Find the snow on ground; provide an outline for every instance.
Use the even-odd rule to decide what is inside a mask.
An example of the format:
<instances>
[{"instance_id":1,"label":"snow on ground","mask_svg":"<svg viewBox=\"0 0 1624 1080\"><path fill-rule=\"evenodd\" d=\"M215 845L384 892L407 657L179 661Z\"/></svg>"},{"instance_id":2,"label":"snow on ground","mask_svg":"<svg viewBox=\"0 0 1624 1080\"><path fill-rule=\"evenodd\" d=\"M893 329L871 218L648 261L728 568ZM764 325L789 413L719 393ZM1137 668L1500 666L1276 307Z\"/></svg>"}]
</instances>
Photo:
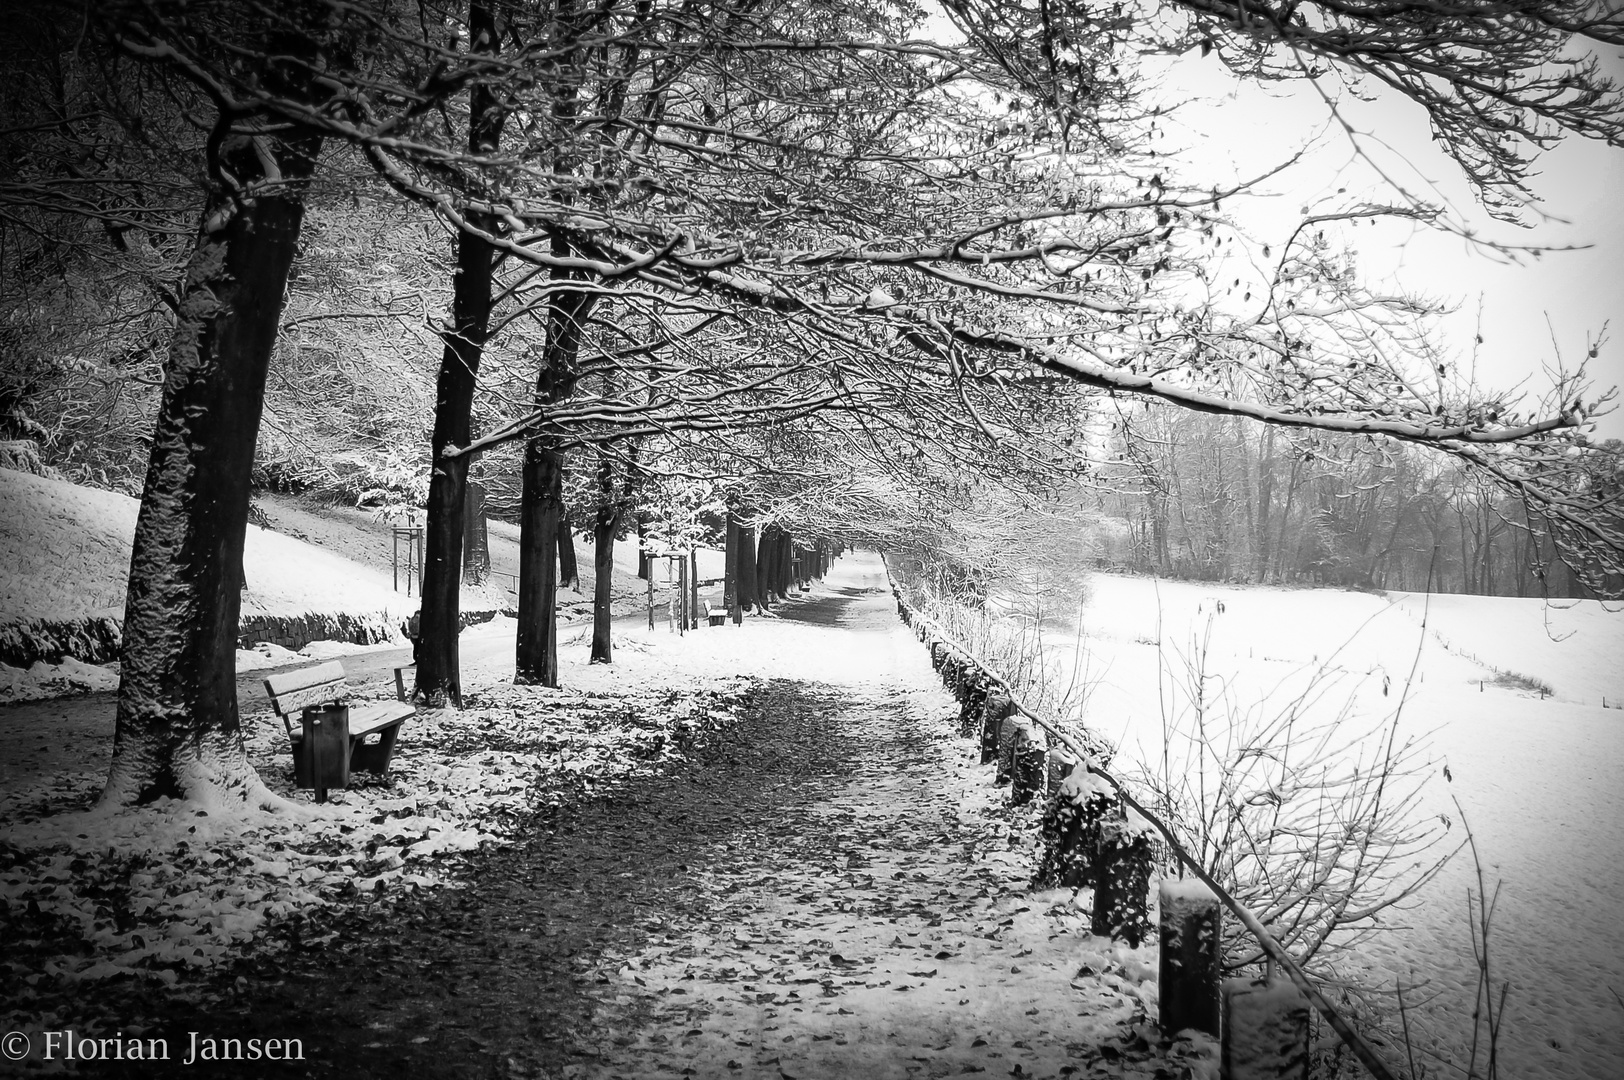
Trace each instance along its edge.
<instances>
[{"instance_id":1,"label":"snow on ground","mask_svg":"<svg viewBox=\"0 0 1624 1080\"><path fill-rule=\"evenodd\" d=\"M127 496L0 468L0 580L0 618L7 621L64 620L100 616L122 618L130 552L139 502ZM386 613L392 618L404 618L419 605L417 599L396 591L388 573L285 534L252 525L248 527L244 558L246 582L242 606L242 617ZM465 589L464 610L488 609L490 603L481 591Z\"/></svg>"},{"instance_id":2,"label":"snow on ground","mask_svg":"<svg viewBox=\"0 0 1624 1080\"><path fill-rule=\"evenodd\" d=\"M0 981L19 986L52 979L83 980L134 974L172 984L188 969L207 969L252 947L268 926L303 912L405 888L455 883L459 854L487 844L508 844L538 805L555 805L655 768L705 733L733 720L744 685L739 679L699 677L652 685L644 679L617 696L485 684L469 694L466 710L421 710L404 725L387 781L359 773L323 807L293 789L288 738L281 719L245 704L243 727L249 758L272 793L288 801L274 810L208 808L169 800L119 813L81 809L105 776L106 762L85 760L75 770L0 791L0 843L8 854L0 879L0 911L8 912L19 937L0 969Z\"/></svg>"},{"instance_id":3,"label":"snow on ground","mask_svg":"<svg viewBox=\"0 0 1624 1080\"><path fill-rule=\"evenodd\" d=\"M118 664L100 665L88 664L68 656L59 665L38 661L26 669L0 663L0 704L38 700L73 694L112 691L118 687Z\"/></svg>"},{"instance_id":4,"label":"snow on ground","mask_svg":"<svg viewBox=\"0 0 1624 1080\"><path fill-rule=\"evenodd\" d=\"M589 627L576 630L559 649L563 691L511 686L515 620L504 616L469 628L462 636L467 710L421 711L404 727L388 786L359 781L327 808L310 807L288 782L289 758L283 723L258 702L244 702L243 725L251 759L274 792L295 799L302 812L209 817L169 803L123 815L46 813L81 801L100 783L106 763L90 763L77 775L2 794L0 816L11 822L0 837L21 859L0 877L0 898L38 902L49 917L80 925L94 952L52 963L57 974L98 978L138 969L171 981L176 967L209 966L249 945L265 922L351 895L355 890L439 882L447 871L436 859L485 842L504 842L521 811L539 798L558 799L657 764L707 727L730 720L743 675L858 681L883 673L918 646L906 635L887 635L888 650L865 648L862 638L770 617L752 617L748 626L670 632L663 617L651 633L640 619L616 622L617 664L589 664ZM127 874L138 872L136 911L118 927L102 918L93 895L82 895L72 886ZM324 642L295 654L271 647L239 655L239 664L321 658L363 650ZM886 593L884 574L870 574L860 592ZM215 880L221 868L235 868L228 881ZM159 937L150 932L153 921L168 928Z\"/></svg>"},{"instance_id":5,"label":"snow on ground","mask_svg":"<svg viewBox=\"0 0 1624 1080\"><path fill-rule=\"evenodd\" d=\"M138 503L126 496L0 468L0 601L0 617L7 621L122 616L130 548Z\"/></svg>"},{"instance_id":6,"label":"snow on ground","mask_svg":"<svg viewBox=\"0 0 1624 1080\"><path fill-rule=\"evenodd\" d=\"M910 1075L900 1047L966 1063L964 1072L1010 1065L1095 1060L1091 1075L1144 1076L1162 1054L1144 1020L1155 999L1150 945L1131 951L1091 937L1068 891L1028 896L1023 885L1033 866L1029 832L993 824L1008 815L971 743L942 728L954 711L915 639L891 615L884 575L870 556L814 590L806 599L857 598L867 604L810 604L793 619L770 615L681 634L633 621L617 623L617 663L589 665L584 633L560 649L563 690L508 686L510 655L511 619L472 629L463 638L469 654L488 657L464 668L467 710L420 713L406 724L390 784L360 782L317 809L289 791L287 741L279 721L264 711L243 718L250 758L274 791L297 800L292 811L232 814L169 803L118 814L60 813L12 823L0 835L9 851L0 897L22 923L3 976L27 987L0 1026L42 1025L24 1014L47 983L134 975L170 983L256 946L270 926L316 907L359 904L401 889L454 881L459 854L483 843L510 843L526 806L580 796L652 767L735 717L742 675L823 682L847 689L841 737L878 748L857 774L839 779L848 791L809 808L828 827L813 833L840 861L842 896L834 903L821 888L823 866L740 868L728 850L715 852L715 874L739 877L717 902L713 927L731 926L724 942L699 954L721 1007L699 1048L706 1064L732 1070L738 1038L751 1038L760 1058L784 1062L781 1032L760 1029L770 1011L753 985L739 998L731 958L782 939L821 953L814 976L784 970L786 1007L806 992L804 1056L826 1063L863 1063L864 1075ZM608 963L602 981L693 988L694 951L653 949L634 968ZM801 876L805 916L791 928L759 904L749 938L720 908L761 895L782 899L791 872ZM1212 1075L1211 1047L1179 1050L1200 1076ZM976 840L974 852L943 845L944 829ZM1109 1057L1094 1043L1129 1038ZM802 983L813 978L831 983L815 996ZM849 618L866 632L840 633Z\"/></svg>"},{"instance_id":7,"label":"snow on ground","mask_svg":"<svg viewBox=\"0 0 1624 1080\"><path fill-rule=\"evenodd\" d=\"M1428 628L1446 649L1499 672L1537 679L1547 684L1561 700L1587 705L1607 704L1616 708L1624 703L1624 603L1440 594L1392 593L1402 609L1418 623L1425 612Z\"/></svg>"},{"instance_id":8,"label":"snow on ground","mask_svg":"<svg viewBox=\"0 0 1624 1080\"><path fill-rule=\"evenodd\" d=\"M1496 598L1235 587L1094 574L1081 612L1085 723L1150 771L1162 768L1163 714L1187 710L1191 668L1204 669L1208 714L1258 718L1298 707L1308 718L1334 719L1355 753L1404 700L1400 736L1427 737L1428 782L1417 817L1449 816L1448 841L1461 840L1460 811L1474 831L1489 885L1504 883L1493 931L1494 976L1512 984L1501 1058L1506 1075L1605 1080L1624 1076L1624 1008L1611 992L1624 993L1624 864L1618 860L1624 817L1624 711L1600 705L1624 700L1624 613L1615 605ZM1404 924L1360 947L1360 955L1385 974L1444 992L1435 1008L1454 1032L1466 1031L1476 974L1466 919L1466 890L1477 882L1469 855L1458 858L1429 886L1417 908L1392 919ZM1552 686L1556 699L1494 680L1505 671ZM1062 660L1075 654L1076 638L1050 631L1045 640ZM1171 769L1178 775L1180 749L1175 737Z\"/></svg>"}]
</instances>

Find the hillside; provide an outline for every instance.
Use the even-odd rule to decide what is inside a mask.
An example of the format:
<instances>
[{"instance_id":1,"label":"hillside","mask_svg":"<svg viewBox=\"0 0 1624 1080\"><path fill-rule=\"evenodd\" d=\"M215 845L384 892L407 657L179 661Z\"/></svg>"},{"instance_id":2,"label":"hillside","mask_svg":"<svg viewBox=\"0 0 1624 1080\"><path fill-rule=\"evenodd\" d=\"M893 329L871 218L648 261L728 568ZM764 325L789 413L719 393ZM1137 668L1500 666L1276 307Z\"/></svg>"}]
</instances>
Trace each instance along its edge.
<instances>
[{"instance_id":1,"label":"hillside","mask_svg":"<svg viewBox=\"0 0 1624 1080\"><path fill-rule=\"evenodd\" d=\"M116 678L109 671L88 667L116 659L138 500L45 477L0 468L0 648L0 697L35 696L44 690L110 689ZM416 600L394 591L387 576L373 567L276 531L250 525L246 541L242 623L244 642L262 641L296 649L313 640L332 639L363 645L400 639L399 624L416 608ZM463 597L466 610L497 611L502 601L471 590ZM19 669L43 665L29 680Z\"/></svg>"},{"instance_id":2,"label":"hillside","mask_svg":"<svg viewBox=\"0 0 1624 1080\"><path fill-rule=\"evenodd\" d=\"M138 506L132 497L0 467L0 691L0 701L113 689L129 559ZM411 596L403 575L396 590L391 525L370 511L277 494L260 494L254 502L271 528L249 525L245 549L246 584L242 607L240 671L294 658L289 651L320 642L347 642L353 647L400 640L400 624L419 606L414 582ZM485 586L463 588L462 611L473 622L516 607L517 527L492 521L489 534L493 574ZM644 609L648 585L635 576L636 540L617 542L614 594L617 615ZM560 590L560 618L567 622L590 618L593 581L590 540L577 538L582 574L579 588ZM720 577L722 552L700 551L701 578ZM663 604L669 596L663 564L656 568L656 602ZM324 656L339 647L321 646Z\"/></svg>"}]
</instances>

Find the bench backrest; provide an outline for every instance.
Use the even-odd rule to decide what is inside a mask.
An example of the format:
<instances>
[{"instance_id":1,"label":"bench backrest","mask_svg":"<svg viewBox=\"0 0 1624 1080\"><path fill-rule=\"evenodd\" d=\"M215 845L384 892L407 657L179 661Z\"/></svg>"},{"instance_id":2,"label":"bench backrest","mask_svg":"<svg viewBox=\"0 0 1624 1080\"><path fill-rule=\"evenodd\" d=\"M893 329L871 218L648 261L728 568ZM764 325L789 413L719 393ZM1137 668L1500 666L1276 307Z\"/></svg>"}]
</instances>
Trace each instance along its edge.
<instances>
[{"instance_id":1,"label":"bench backrest","mask_svg":"<svg viewBox=\"0 0 1624 1080\"><path fill-rule=\"evenodd\" d=\"M344 695L345 674L340 661L331 661L311 667L270 676L264 680L265 689L277 714L285 716L299 711L308 706L341 700Z\"/></svg>"}]
</instances>

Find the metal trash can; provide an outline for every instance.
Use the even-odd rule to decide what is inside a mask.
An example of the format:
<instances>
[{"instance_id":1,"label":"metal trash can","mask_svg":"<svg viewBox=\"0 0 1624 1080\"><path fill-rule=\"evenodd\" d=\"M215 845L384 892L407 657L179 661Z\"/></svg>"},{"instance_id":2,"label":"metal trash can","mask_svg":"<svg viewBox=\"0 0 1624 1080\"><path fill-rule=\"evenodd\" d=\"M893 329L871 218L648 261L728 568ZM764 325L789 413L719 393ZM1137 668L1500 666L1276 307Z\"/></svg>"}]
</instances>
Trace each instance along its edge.
<instances>
[{"instance_id":1,"label":"metal trash can","mask_svg":"<svg viewBox=\"0 0 1624 1080\"><path fill-rule=\"evenodd\" d=\"M296 778L297 786L314 788L316 802L325 802L329 788L346 788L348 783L350 767L349 709L344 705L331 704L305 708L302 713L301 767L295 773L303 773L303 780Z\"/></svg>"}]
</instances>

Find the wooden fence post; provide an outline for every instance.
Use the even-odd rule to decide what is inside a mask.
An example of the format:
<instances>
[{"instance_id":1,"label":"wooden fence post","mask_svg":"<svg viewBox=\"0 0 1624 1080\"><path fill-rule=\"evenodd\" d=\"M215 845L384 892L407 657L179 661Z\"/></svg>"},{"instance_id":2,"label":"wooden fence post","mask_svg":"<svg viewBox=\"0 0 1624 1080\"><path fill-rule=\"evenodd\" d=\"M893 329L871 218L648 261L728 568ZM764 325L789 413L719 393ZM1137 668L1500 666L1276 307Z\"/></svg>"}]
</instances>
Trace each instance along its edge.
<instances>
[{"instance_id":1,"label":"wooden fence post","mask_svg":"<svg viewBox=\"0 0 1624 1080\"><path fill-rule=\"evenodd\" d=\"M1013 702L1007 694L999 690L990 694L982 714L981 741L980 745L981 751L980 762L984 764L997 758L1002 726L1014 711Z\"/></svg>"},{"instance_id":2,"label":"wooden fence post","mask_svg":"<svg viewBox=\"0 0 1624 1080\"><path fill-rule=\"evenodd\" d=\"M1151 841L1142 823L1131 824L1122 817L1105 821L1100 830L1099 859L1094 876L1095 887L1091 929L1093 934L1123 941L1136 949L1151 933L1148 905L1152 858Z\"/></svg>"},{"instance_id":3,"label":"wooden fence post","mask_svg":"<svg viewBox=\"0 0 1624 1080\"><path fill-rule=\"evenodd\" d=\"M1100 832L1105 822L1118 812L1118 804L1109 787L1084 769L1078 768L1064 781L1047 804L1041 827L1044 848L1034 880L1035 888L1058 887L1079 888L1092 885L1097 864Z\"/></svg>"},{"instance_id":4,"label":"wooden fence post","mask_svg":"<svg viewBox=\"0 0 1624 1080\"><path fill-rule=\"evenodd\" d=\"M1015 749L1020 730L1025 723L1025 718L1016 714L1012 711L1012 715L1000 724L996 745L997 765L995 776L995 783L1001 784L1012 781L1015 765Z\"/></svg>"},{"instance_id":5,"label":"wooden fence post","mask_svg":"<svg viewBox=\"0 0 1624 1080\"><path fill-rule=\"evenodd\" d=\"M958 737L966 738L977 734L977 726L983 713L992 686L984 673L977 670L969 681L962 701L958 726Z\"/></svg>"},{"instance_id":6,"label":"wooden fence post","mask_svg":"<svg viewBox=\"0 0 1624 1080\"><path fill-rule=\"evenodd\" d=\"M1012 784L1011 801L1013 805L1022 805L1030 801L1041 789L1045 780L1047 747L1043 734L1032 724L1021 724L1016 729L1011 751L1010 775Z\"/></svg>"},{"instance_id":7,"label":"wooden fence post","mask_svg":"<svg viewBox=\"0 0 1624 1080\"><path fill-rule=\"evenodd\" d=\"M1309 1004L1300 991L1287 979L1269 983L1240 979L1228 979L1222 986L1223 1010L1220 1073L1223 1080L1307 1080L1309 1073Z\"/></svg>"},{"instance_id":8,"label":"wooden fence post","mask_svg":"<svg viewBox=\"0 0 1624 1080\"><path fill-rule=\"evenodd\" d=\"M1221 1013L1220 984L1221 907L1215 894L1203 883L1194 878L1182 880L1164 879L1159 885L1159 1024L1164 1035L1169 1038L1190 1027L1217 1038Z\"/></svg>"},{"instance_id":9,"label":"wooden fence post","mask_svg":"<svg viewBox=\"0 0 1624 1080\"><path fill-rule=\"evenodd\" d=\"M1079 764L1076 758L1064 749L1052 746L1048 756L1044 790L1051 795L1059 791L1062 785Z\"/></svg>"}]
</instances>

